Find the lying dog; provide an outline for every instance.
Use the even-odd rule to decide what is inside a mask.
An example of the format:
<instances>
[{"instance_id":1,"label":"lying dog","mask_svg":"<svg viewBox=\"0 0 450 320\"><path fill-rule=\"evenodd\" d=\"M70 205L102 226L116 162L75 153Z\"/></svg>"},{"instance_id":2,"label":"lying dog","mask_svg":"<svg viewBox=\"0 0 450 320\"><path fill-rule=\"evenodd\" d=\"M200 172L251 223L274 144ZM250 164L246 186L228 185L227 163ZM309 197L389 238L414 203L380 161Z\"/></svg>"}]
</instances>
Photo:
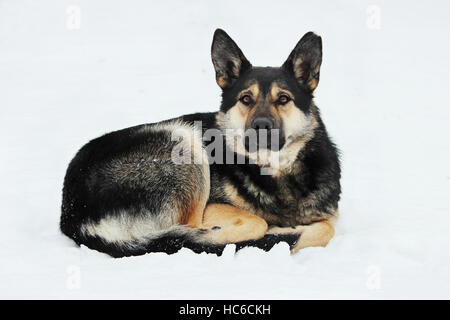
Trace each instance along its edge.
<instances>
[{"instance_id":1,"label":"lying dog","mask_svg":"<svg viewBox=\"0 0 450 320\"><path fill-rule=\"evenodd\" d=\"M337 217L340 194L340 166L336 148L330 140L317 108L313 101L313 92L318 85L322 55L322 43L320 37L311 32L302 37L282 67L253 67L233 40L223 30L217 29L214 35L211 54L216 74L216 80L222 91L222 101L219 112L192 114L154 124L147 124L116 131L93 140L81 148L69 165L64 182L61 223L61 231L76 242L117 257L143 254L149 252L175 252L184 246L198 252L206 251L221 254L225 244L236 243L238 248L245 246L256 246L267 250L280 241L288 241L293 252L309 246L325 246L334 234L332 222Z\"/></svg>"}]
</instances>

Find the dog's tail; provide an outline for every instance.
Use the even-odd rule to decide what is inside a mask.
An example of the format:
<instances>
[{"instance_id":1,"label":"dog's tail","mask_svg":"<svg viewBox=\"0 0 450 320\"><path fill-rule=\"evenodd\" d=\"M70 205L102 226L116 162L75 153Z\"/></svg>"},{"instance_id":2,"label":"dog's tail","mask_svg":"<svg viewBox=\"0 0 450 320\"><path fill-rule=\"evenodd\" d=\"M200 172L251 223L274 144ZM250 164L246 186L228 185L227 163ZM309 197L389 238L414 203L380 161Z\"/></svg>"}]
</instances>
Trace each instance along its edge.
<instances>
[{"instance_id":1,"label":"dog's tail","mask_svg":"<svg viewBox=\"0 0 450 320\"><path fill-rule=\"evenodd\" d=\"M84 235L75 242L82 244L90 248L110 255L117 258L121 257L142 255L147 253L160 252L171 254L178 252L183 247L188 248L197 253L212 253L221 256L226 244L216 244L210 241L209 233L215 231L210 229L198 229L181 226L174 226L166 230L161 231L140 239L134 239L115 241L109 241L99 235ZM299 238L300 234L266 234L263 238L256 240L249 240L236 243L236 251L246 247L257 247L268 252L276 243L285 242L293 249Z\"/></svg>"}]
</instances>

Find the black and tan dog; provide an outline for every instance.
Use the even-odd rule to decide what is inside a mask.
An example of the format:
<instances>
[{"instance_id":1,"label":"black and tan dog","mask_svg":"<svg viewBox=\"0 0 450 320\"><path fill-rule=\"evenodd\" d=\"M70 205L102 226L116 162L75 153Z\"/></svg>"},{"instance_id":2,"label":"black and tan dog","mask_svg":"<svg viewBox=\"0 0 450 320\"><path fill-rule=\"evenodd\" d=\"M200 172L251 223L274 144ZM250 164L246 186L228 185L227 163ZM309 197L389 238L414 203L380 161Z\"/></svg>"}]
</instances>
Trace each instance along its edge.
<instances>
[{"instance_id":1,"label":"black and tan dog","mask_svg":"<svg viewBox=\"0 0 450 320\"><path fill-rule=\"evenodd\" d=\"M230 37L220 29L215 32L212 47L212 59L216 73L216 81L223 90L220 112L193 114L159 123L142 125L110 133L91 141L80 150L70 164L64 182L61 223L61 230L76 242L117 257L163 251L171 254L183 247L220 254L225 244L236 243L238 247L254 245L268 250L278 241L288 241L294 253L307 246L325 246L334 234L332 222L337 217L340 192L340 168L336 148L330 140L313 99L313 91L318 85L322 55L322 43L320 37L311 32L302 37L282 67L253 67ZM250 131L267 133L274 132L269 142L262 146L261 138L251 141L245 133ZM180 147L182 151L178 155L193 161L174 162L174 151ZM253 150L252 145L258 150L265 150L266 158ZM231 135L230 132L244 132L244 135ZM217 146L222 146L225 152L218 150Z\"/></svg>"}]
</instances>

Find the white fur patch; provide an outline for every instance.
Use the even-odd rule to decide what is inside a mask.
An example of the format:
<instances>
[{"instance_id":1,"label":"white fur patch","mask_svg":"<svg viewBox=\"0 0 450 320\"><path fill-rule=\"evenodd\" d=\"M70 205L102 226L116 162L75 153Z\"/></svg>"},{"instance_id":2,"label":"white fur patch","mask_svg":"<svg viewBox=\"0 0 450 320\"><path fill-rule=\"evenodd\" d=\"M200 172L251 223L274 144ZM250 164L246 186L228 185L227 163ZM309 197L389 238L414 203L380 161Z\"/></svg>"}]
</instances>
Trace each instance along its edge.
<instances>
[{"instance_id":1,"label":"white fur patch","mask_svg":"<svg viewBox=\"0 0 450 320\"><path fill-rule=\"evenodd\" d=\"M150 217L144 217L138 218L131 216L128 212L123 212L116 215L103 218L97 223L86 223L81 226L81 232L86 235L93 236L97 236L109 242L128 242L138 240L148 236L152 233L161 230L161 223L156 221Z\"/></svg>"}]
</instances>

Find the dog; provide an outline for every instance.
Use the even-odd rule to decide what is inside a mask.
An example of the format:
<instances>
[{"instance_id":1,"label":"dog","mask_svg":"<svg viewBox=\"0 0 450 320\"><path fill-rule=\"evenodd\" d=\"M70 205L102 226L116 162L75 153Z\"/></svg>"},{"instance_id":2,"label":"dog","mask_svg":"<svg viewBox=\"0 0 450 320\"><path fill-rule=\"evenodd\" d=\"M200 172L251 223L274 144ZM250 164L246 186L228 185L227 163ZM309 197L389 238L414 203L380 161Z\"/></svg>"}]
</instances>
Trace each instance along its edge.
<instances>
[{"instance_id":1,"label":"dog","mask_svg":"<svg viewBox=\"0 0 450 320\"><path fill-rule=\"evenodd\" d=\"M109 133L91 141L81 148L69 165L64 180L60 226L62 232L77 243L116 257L139 255L151 252L175 253L184 246L196 252L211 252L220 255L226 244L235 243L238 249L248 246L254 246L268 250L276 243L283 241L288 243L293 253L305 247L326 246L334 234L333 222L338 218L338 204L340 197L340 166L337 148L330 139L313 98L313 93L318 84L322 59L322 38L312 32L305 33L281 67L254 67L225 31L217 29L214 34L211 52L217 83L222 90L222 101L218 112L190 114L157 123L141 125Z\"/></svg>"}]
</instances>

